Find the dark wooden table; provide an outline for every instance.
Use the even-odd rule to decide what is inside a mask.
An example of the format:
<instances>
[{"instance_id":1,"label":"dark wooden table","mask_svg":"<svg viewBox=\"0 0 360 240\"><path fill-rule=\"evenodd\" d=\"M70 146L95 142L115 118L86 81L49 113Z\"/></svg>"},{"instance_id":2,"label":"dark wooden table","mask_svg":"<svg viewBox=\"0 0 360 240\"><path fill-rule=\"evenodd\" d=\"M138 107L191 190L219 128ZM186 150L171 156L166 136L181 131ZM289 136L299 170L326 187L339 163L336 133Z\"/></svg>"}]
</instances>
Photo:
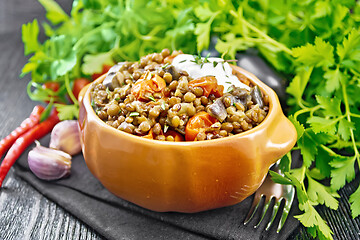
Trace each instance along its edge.
<instances>
[{"instance_id":1,"label":"dark wooden table","mask_svg":"<svg viewBox=\"0 0 360 240\"><path fill-rule=\"evenodd\" d=\"M35 190L27 183L15 175L12 169L4 183L4 188L0 189L0 239L103 239L99 235L86 225L54 203L48 200L41 194ZM0 138L5 137L10 131L18 126L29 114L36 103L31 101L26 94L26 86L30 76L19 78L20 70L27 61L23 54L23 46L21 40L21 25L37 17L40 22L44 20L45 12L41 5L35 0L0 0L0 70L1 74L0 87L1 92L0 97ZM360 227L359 219L353 220L350 216L350 209L347 201L348 197L355 189L356 184L350 184L340 191L341 196L339 210L331 211L323 207L319 208L320 213L328 222L335 234L334 239L359 239ZM291 239L303 239L305 235L304 228L300 227L293 235ZM71 0L64 0L60 3L67 11L71 8Z\"/></svg>"}]
</instances>

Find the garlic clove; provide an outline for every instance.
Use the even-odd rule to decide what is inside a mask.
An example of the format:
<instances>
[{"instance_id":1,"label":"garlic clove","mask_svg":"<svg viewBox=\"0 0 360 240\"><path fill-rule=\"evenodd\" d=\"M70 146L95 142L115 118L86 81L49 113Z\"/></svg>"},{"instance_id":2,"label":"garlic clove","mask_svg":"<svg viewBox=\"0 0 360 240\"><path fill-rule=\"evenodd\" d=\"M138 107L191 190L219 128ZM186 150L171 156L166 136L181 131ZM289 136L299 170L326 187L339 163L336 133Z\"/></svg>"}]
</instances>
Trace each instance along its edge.
<instances>
[{"instance_id":1,"label":"garlic clove","mask_svg":"<svg viewBox=\"0 0 360 240\"><path fill-rule=\"evenodd\" d=\"M36 147L29 152L28 157L28 163L31 171L39 178L45 180L56 180L66 176L70 174L71 166L71 161L72 157L68 154L62 151L41 146L37 140L36 142Z\"/></svg>"},{"instance_id":2,"label":"garlic clove","mask_svg":"<svg viewBox=\"0 0 360 240\"><path fill-rule=\"evenodd\" d=\"M60 150L65 152L73 156L81 152L80 137L80 133L78 125L78 122L75 120L68 120L60 122L53 128L53 129L51 133L51 138L49 147L51 148Z\"/></svg>"}]
</instances>

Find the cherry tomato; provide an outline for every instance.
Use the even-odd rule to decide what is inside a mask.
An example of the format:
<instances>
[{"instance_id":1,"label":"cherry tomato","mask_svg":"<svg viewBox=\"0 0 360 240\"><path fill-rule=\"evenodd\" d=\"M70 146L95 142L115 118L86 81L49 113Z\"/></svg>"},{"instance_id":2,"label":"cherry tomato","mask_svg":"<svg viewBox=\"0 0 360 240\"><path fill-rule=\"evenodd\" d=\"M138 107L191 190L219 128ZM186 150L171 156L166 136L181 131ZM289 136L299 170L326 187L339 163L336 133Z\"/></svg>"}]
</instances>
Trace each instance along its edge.
<instances>
[{"instance_id":1,"label":"cherry tomato","mask_svg":"<svg viewBox=\"0 0 360 240\"><path fill-rule=\"evenodd\" d=\"M131 92L135 97L138 100L146 101L150 101L149 96L156 92L162 92L165 88L166 87L166 83L164 79L157 75L152 76L148 74L144 74L135 84L132 88Z\"/></svg>"},{"instance_id":2,"label":"cherry tomato","mask_svg":"<svg viewBox=\"0 0 360 240\"><path fill-rule=\"evenodd\" d=\"M55 93L59 90L60 86L61 85L57 82L47 82L42 85L43 90L44 89L48 89L51 90ZM55 96L55 94L49 94L48 97L50 98L52 95L54 99L54 102L58 103L62 102L58 96ZM47 103L49 103L49 101L44 101Z\"/></svg>"},{"instance_id":3,"label":"cherry tomato","mask_svg":"<svg viewBox=\"0 0 360 240\"><path fill-rule=\"evenodd\" d=\"M103 65L102 70L101 72L92 74L92 77L91 75L92 80L95 80L104 74L107 73L112 66L110 65Z\"/></svg>"},{"instance_id":4,"label":"cherry tomato","mask_svg":"<svg viewBox=\"0 0 360 240\"><path fill-rule=\"evenodd\" d=\"M151 128L147 135L142 136L143 138L150 139L154 139L155 136L152 129Z\"/></svg>"},{"instance_id":5,"label":"cherry tomato","mask_svg":"<svg viewBox=\"0 0 360 240\"><path fill-rule=\"evenodd\" d=\"M191 117L187 123L185 130L185 137L186 141L194 141L199 132L209 127L216 122L217 122L217 119L212 117L206 112L203 111L196 114L192 117Z\"/></svg>"},{"instance_id":6,"label":"cherry tomato","mask_svg":"<svg viewBox=\"0 0 360 240\"><path fill-rule=\"evenodd\" d=\"M49 89L55 92L57 92L59 90L60 86L58 82L47 82L43 84L42 87L44 89Z\"/></svg>"},{"instance_id":7,"label":"cherry tomato","mask_svg":"<svg viewBox=\"0 0 360 240\"><path fill-rule=\"evenodd\" d=\"M200 87L202 88L204 92L204 96L208 97L210 94L214 94L216 98L217 97L221 97L223 94L224 88L222 85L218 85L217 82L216 78L213 76L204 76L206 77L201 77L193 80L189 82L189 86L194 87Z\"/></svg>"},{"instance_id":8,"label":"cherry tomato","mask_svg":"<svg viewBox=\"0 0 360 240\"><path fill-rule=\"evenodd\" d=\"M89 79L83 78L79 78L75 80L73 86L72 91L76 99L77 99L80 92L82 88L91 82L91 81L87 80Z\"/></svg>"}]
</instances>

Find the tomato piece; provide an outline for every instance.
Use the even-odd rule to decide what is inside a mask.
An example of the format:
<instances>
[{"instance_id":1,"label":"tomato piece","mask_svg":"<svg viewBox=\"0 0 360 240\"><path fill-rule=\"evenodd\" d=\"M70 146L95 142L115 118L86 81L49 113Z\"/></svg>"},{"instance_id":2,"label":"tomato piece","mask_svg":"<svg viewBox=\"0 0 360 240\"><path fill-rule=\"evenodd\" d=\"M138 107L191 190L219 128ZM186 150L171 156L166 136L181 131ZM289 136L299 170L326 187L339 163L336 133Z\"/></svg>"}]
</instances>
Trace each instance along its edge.
<instances>
[{"instance_id":1,"label":"tomato piece","mask_svg":"<svg viewBox=\"0 0 360 240\"><path fill-rule=\"evenodd\" d=\"M204 76L206 77L201 77L193 80L189 82L189 86L194 87L200 87L202 88L204 92L204 96L208 97L210 94L214 94L216 98L217 97L221 97L223 95L224 87L225 86L219 85L218 86L217 81L215 77L213 76Z\"/></svg>"},{"instance_id":2,"label":"tomato piece","mask_svg":"<svg viewBox=\"0 0 360 240\"><path fill-rule=\"evenodd\" d=\"M95 80L101 76L109 71L112 66L110 65L106 65L106 64L102 66L102 71L98 73L95 73L91 75L92 80Z\"/></svg>"},{"instance_id":3,"label":"tomato piece","mask_svg":"<svg viewBox=\"0 0 360 240\"><path fill-rule=\"evenodd\" d=\"M47 82L42 85L43 90L44 89L48 89L54 92L55 93L60 89L60 84L57 82ZM63 102L60 98L60 97L55 94L49 94L48 97L53 97L54 101L54 102L58 103ZM49 103L49 101L44 101L47 103Z\"/></svg>"},{"instance_id":4,"label":"tomato piece","mask_svg":"<svg viewBox=\"0 0 360 240\"><path fill-rule=\"evenodd\" d=\"M47 82L43 84L42 87L44 89L49 89L55 92L57 92L59 90L60 86L58 82Z\"/></svg>"},{"instance_id":5,"label":"tomato piece","mask_svg":"<svg viewBox=\"0 0 360 240\"><path fill-rule=\"evenodd\" d=\"M155 136L152 129L151 128L147 135L142 136L143 138L150 139L154 139Z\"/></svg>"},{"instance_id":6,"label":"tomato piece","mask_svg":"<svg viewBox=\"0 0 360 240\"><path fill-rule=\"evenodd\" d=\"M184 141L184 138L180 133L173 130L168 130L165 134L164 133L165 137L172 135L170 136L174 137L175 142Z\"/></svg>"},{"instance_id":7,"label":"tomato piece","mask_svg":"<svg viewBox=\"0 0 360 240\"><path fill-rule=\"evenodd\" d=\"M146 101L150 101L149 96L156 92L161 92L165 89L166 85L166 83L164 79L157 75L152 76L148 74L144 74L134 85L132 88L131 92L135 97L137 100Z\"/></svg>"},{"instance_id":8,"label":"tomato piece","mask_svg":"<svg viewBox=\"0 0 360 240\"><path fill-rule=\"evenodd\" d=\"M185 137L186 141L194 141L199 132L204 130L209 127L213 124L218 121L217 119L211 116L206 112L203 111L196 114L192 117L191 117L187 123L185 130Z\"/></svg>"},{"instance_id":9,"label":"tomato piece","mask_svg":"<svg viewBox=\"0 0 360 240\"><path fill-rule=\"evenodd\" d=\"M79 79L75 79L75 82L74 80L72 91L76 99L78 99L78 96L82 88L84 87L91 82L91 81L85 78L77 78Z\"/></svg>"}]
</instances>

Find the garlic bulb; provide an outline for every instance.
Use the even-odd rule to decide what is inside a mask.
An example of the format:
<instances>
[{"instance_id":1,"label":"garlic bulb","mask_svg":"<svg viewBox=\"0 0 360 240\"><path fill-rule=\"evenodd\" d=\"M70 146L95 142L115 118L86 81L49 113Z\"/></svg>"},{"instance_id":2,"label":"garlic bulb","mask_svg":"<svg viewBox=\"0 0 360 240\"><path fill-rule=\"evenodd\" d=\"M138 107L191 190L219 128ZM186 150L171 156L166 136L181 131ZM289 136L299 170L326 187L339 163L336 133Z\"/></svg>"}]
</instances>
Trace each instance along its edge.
<instances>
[{"instance_id":1,"label":"garlic bulb","mask_svg":"<svg viewBox=\"0 0 360 240\"><path fill-rule=\"evenodd\" d=\"M65 152L73 156L81 152L80 137L78 123L76 120L65 120L67 121L58 122L60 123L56 124L51 133L51 138L49 147L51 148L60 150Z\"/></svg>"},{"instance_id":2,"label":"garlic bulb","mask_svg":"<svg viewBox=\"0 0 360 240\"><path fill-rule=\"evenodd\" d=\"M36 147L29 152L28 157L28 163L31 170L38 178L46 180L54 180L59 179L66 176L70 174L71 166L71 159L72 157L68 154L62 151L44 147L40 145L40 143L36 140Z\"/></svg>"}]
</instances>

